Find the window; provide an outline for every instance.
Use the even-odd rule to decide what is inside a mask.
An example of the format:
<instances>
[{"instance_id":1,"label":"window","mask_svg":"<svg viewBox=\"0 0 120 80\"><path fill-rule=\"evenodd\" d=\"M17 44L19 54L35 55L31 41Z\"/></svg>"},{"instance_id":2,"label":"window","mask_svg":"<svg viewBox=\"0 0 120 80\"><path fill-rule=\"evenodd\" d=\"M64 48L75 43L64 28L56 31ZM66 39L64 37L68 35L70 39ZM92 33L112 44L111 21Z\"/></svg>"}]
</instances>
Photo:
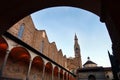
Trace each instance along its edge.
<instances>
[{"instance_id":1,"label":"window","mask_svg":"<svg viewBox=\"0 0 120 80\"><path fill-rule=\"evenodd\" d=\"M22 24L19 29L18 34L18 38L21 39L23 34L24 28L24 24Z\"/></svg>"},{"instance_id":2,"label":"window","mask_svg":"<svg viewBox=\"0 0 120 80\"><path fill-rule=\"evenodd\" d=\"M42 41L40 45L40 52L43 53L44 45L44 41Z\"/></svg>"}]
</instances>

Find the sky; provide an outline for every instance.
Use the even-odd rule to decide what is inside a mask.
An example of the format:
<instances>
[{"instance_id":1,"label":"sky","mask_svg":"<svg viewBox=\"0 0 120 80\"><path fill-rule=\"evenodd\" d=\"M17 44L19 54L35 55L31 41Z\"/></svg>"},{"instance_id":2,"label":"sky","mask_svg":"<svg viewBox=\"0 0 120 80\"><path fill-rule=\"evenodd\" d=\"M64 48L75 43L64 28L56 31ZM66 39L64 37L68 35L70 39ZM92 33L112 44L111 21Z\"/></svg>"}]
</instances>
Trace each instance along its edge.
<instances>
[{"instance_id":1,"label":"sky","mask_svg":"<svg viewBox=\"0 0 120 80\"><path fill-rule=\"evenodd\" d=\"M31 14L35 27L39 30L45 30L50 43L53 42L55 42L58 50L62 49L63 55L65 55L68 57L74 57L74 38L75 34L76 34L78 38L78 42L80 46L82 62L83 65L87 60L88 55L89 56L91 61L92 61L98 64L98 66L109 67L111 66L110 63L108 55L108 50L112 53L111 47L112 45L108 32L105 26L105 24L100 22L100 18L96 15L88 11L78 8L73 7L69 7L63 6L65 7L53 7L44 9L36 12L32 14Z\"/></svg>"}]
</instances>

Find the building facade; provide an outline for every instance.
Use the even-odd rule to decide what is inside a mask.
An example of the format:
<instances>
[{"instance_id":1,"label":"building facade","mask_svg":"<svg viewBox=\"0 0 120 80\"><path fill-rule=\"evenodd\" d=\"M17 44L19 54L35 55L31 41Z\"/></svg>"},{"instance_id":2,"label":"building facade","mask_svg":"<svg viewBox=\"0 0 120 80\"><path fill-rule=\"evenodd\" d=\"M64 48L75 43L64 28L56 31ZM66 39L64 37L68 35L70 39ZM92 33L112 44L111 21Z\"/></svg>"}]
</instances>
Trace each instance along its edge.
<instances>
[{"instance_id":1,"label":"building facade","mask_svg":"<svg viewBox=\"0 0 120 80\"><path fill-rule=\"evenodd\" d=\"M80 47L78 41L78 39L75 33L74 42L74 51L75 57L73 57L67 58L67 63L68 69L74 73L75 74L76 74L76 70L79 68L82 68L82 63L81 56Z\"/></svg>"},{"instance_id":2,"label":"building facade","mask_svg":"<svg viewBox=\"0 0 120 80\"><path fill-rule=\"evenodd\" d=\"M69 6L73 7L73 6L78 8L82 8L83 9L91 12L94 13L99 16L100 20L100 22L102 22L106 24L106 27L109 33L112 43L112 53L114 56L118 65L117 64L119 71L118 69L117 74L119 74L115 76L119 77L119 75L120 69L119 68L120 64L120 43L120 36L119 38L120 30L120 20L119 22L120 16L119 17L120 11L119 6L118 4L120 3L119 1L107 0L101 0L103 1L95 0L97 1L91 0L87 1L75 0L68 1L62 0L53 0L53 2L51 2L51 0L42 1L38 0L32 1L34 0L30 0L29 3L25 0L21 0L19 3L17 0L13 0L6 3L6 1L1 1L1 12L2 12L0 16L1 16L0 25L0 34L3 35L10 27L21 19L25 17L25 16L33 13L33 12L47 8L59 6ZM15 41L18 43L20 42ZM95 2L96 4L93 3ZM115 4L118 3L117 5ZM117 78L115 79L117 80ZM2 47L3 49L3 46ZM4 47L5 49L5 46Z\"/></svg>"},{"instance_id":3,"label":"building facade","mask_svg":"<svg viewBox=\"0 0 120 80\"><path fill-rule=\"evenodd\" d=\"M80 48L78 41L77 35L75 33L74 40L74 57L67 58L65 54L64 56L63 53L61 49L59 51L55 42L49 42L46 31L44 30L37 30L34 25L33 20L32 22L31 16L28 16L26 17L15 24L7 31L10 34L7 34L0 36L0 53L1 51L0 58L0 68L1 66L0 73L0 79L7 80L89 80L112 80L112 73L111 68L108 68L98 67L96 63L92 62L88 57L88 61L82 66L82 60Z\"/></svg>"},{"instance_id":4,"label":"building facade","mask_svg":"<svg viewBox=\"0 0 120 80\"><path fill-rule=\"evenodd\" d=\"M82 63L81 58L80 47L78 42L78 38L77 37L75 33L74 42L74 51L75 57L71 58L67 58L65 54L64 56L63 53L61 49L59 50L58 51L57 46L55 42L49 42L49 40L47 36L47 34L45 30L37 30L34 25L33 20L32 22L31 16L28 16L26 17L11 27L8 31L10 33L18 38L32 47L46 56L59 64L65 68L71 71L72 70L74 70L78 68L78 67L82 68ZM29 28L30 27L32 28Z\"/></svg>"},{"instance_id":5,"label":"building facade","mask_svg":"<svg viewBox=\"0 0 120 80\"><path fill-rule=\"evenodd\" d=\"M87 59L86 64L85 62L82 69L80 68L77 69L77 80L113 80L113 76L112 72L111 67L107 67L97 66L97 64L95 62L91 61L89 57L88 56L88 61Z\"/></svg>"},{"instance_id":6,"label":"building facade","mask_svg":"<svg viewBox=\"0 0 120 80\"><path fill-rule=\"evenodd\" d=\"M1 53L0 60L0 68L1 66L0 74L0 78L4 80L27 80L74 80L76 79L74 74L73 74L72 70L76 70L78 67L82 67L80 51L80 48L78 42L77 36L75 34L75 44L74 48L75 52L75 57L71 59L66 57L66 55L63 55L62 49L58 50L55 42L49 42L46 31L44 30L37 30L34 25L33 20L32 22L31 16L28 16L26 17L15 24L6 32L9 34L0 36L0 50L2 54ZM16 42L17 40L17 44ZM77 63L74 63L75 62Z\"/></svg>"}]
</instances>

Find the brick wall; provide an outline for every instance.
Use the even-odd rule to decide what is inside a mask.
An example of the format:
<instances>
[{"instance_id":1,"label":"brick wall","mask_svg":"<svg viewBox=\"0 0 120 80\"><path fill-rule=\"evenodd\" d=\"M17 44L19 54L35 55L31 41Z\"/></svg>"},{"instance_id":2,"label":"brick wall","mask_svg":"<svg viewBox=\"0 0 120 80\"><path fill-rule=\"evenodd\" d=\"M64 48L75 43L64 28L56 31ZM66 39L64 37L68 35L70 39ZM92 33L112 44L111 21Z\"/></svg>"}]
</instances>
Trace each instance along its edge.
<instances>
[{"instance_id":1,"label":"brick wall","mask_svg":"<svg viewBox=\"0 0 120 80\"><path fill-rule=\"evenodd\" d=\"M50 44L48 37L47 38L47 34L45 30L37 30L34 25L33 20L32 22L31 16L26 16L26 17L15 24L7 31L9 32L15 36L18 37L18 35L19 29L21 25L24 25L24 29L23 34L21 40L29 45L39 51L56 62L64 67L66 67L67 63L67 61L66 57L63 56L62 50L58 50L57 47L56 43L55 42L51 42ZM41 47L43 41L43 46L42 50L43 48L42 52L41 51Z\"/></svg>"}]
</instances>

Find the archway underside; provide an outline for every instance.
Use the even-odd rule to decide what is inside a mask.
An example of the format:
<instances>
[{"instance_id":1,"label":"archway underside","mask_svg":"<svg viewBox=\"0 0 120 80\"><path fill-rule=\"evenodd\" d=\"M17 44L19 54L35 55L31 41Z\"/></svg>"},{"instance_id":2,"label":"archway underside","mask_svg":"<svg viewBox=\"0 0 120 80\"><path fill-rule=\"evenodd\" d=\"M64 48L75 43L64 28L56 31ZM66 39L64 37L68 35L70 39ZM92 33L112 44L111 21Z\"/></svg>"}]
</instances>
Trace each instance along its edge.
<instances>
[{"instance_id":1,"label":"archway underside","mask_svg":"<svg viewBox=\"0 0 120 80\"><path fill-rule=\"evenodd\" d=\"M93 13L94 13L99 16L100 14L101 3L100 0L75 0L77 1L72 0L66 1L68 0L42 0L44 1L38 0L22 0L18 1L14 0L11 1L5 0L1 2L0 5L0 11L1 9L0 18L0 34L2 34L3 33L13 25L26 16L32 14L32 13L37 11L43 9L51 7L64 6L68 6L81 8L89 11Z\"/></svg>"}]
</instances>

